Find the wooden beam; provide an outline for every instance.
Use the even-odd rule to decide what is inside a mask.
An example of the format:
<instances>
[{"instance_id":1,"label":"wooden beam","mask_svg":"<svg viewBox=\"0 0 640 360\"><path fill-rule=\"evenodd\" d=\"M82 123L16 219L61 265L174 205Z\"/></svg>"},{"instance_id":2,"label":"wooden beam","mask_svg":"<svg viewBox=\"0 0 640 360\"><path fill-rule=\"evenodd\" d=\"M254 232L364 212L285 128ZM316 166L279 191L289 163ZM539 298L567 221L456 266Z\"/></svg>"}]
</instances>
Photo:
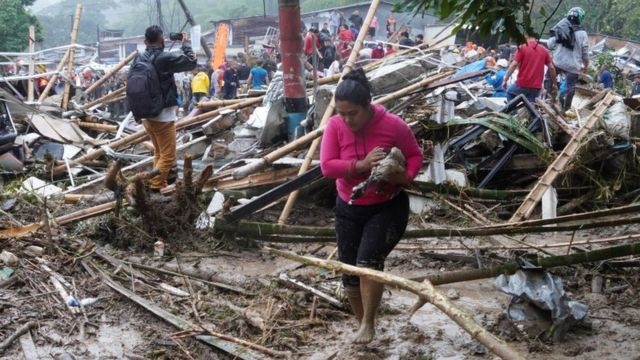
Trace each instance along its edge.
<instances>
[{"instance_id":1,"label":"wooden beam","mask_svg":"<svg viewBox=\"0 0 640 360\"><path fill-rule=\"evenodd\" d=\"M567 134L573 137L576 131L570 127L568 123L558 114L544 101L539 98L536 99L536 104L548 115L550 120L556 124L559 128Z\"/></svg>"},{"instance_id":2,"label":"wooden beam","mask_svg":"<svg viewBox=\"0 0 640 360\"><path fill-rule=\"evenodd\" d=\"M575 134L567 144L563 150L556 158L539 180L510 219L509 223L521 221L529 217L545 192L552 186L554 181L566 168L573 160L583 143L582 141L592 129L605 112L615 97L615 93L609 92L601 102L599 102L595 109L587 119L585 123Z\"/></svg>"},{"instance_id":3,"label":"wooden beam","mask_svg":"<svg viewBox=\"0 0 640 360\"><path fill-rule=\"evenodd\" d=\"M103 84L105 82L112 77L126 65L136 57L137 57L139 53L137 49L131 53L124 59L117 64L108 72L83 92L85 96L90 94Z\"/></svg>"},{"instance_id":4,"label":"wooden beam","mask_svg":"<svg viewBox=\"0 0 640 360\"><path fill-rule=\"evenodd\" d=\"M70 82L73 78L73 72L75 56L75 52L76 50L75 45L77 41L77 37L82 9L82 3L77 3L75 15L73 21L73 25L71 33L71 46L69 49L69 55L67 67L67 79L65 82L63 97L62 102L62 109L67 111L70 94L71 84Z\"/></svg>"},{"instance_id":5,"label":"wooden beam","mask_svg":"<svg viewBox=\"0 0 640 360\"><path fill-rule=\"evenodd\" d=\"M29 39L29 54L30 52L29 58L28 73L30 77L28 81L27 97L27 101L30 103L34 101L34 80L33 76L35 72L34 56L33 54L35 51L35 28L32 24L28 29L30 30L28 35Z\"/></svg>"},{"instance_id":6,"label":"wooden beam","mask_svg":"<svg viewBox=\"0 0 640 360\"><path fill-rule=\"evenodd\" d=\"M58 77L58 73L60 73L65 64L68 60L70 53L70 48L66 50L64 55L58 64L55 71L56 73L53 75L51 77L45 88L40 95L38 102L42 103L48 96L51 89L55 83Z\"/></svg>"}]
</instances>

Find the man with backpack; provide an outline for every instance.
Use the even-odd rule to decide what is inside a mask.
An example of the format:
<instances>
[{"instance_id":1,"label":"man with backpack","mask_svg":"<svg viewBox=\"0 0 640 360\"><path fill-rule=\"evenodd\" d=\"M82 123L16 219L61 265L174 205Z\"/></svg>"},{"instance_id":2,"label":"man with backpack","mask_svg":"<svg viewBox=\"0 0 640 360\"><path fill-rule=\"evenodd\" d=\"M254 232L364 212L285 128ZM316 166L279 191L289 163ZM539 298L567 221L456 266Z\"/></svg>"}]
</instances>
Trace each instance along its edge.
<instances>
[{"instance_id":1,"label":"man with backpack","mask_svg":"<svg viewBox=\"0 0 640 360\"><path fill-rule=\"evenodd\" d=\"M129 71L126 91L127 95L127 102L137 122L142 122L154 145L154 168L160 170L161 174L151 179L150 188L154 191L158 191L167 185L167 177L176 157L176 131L175 124L178 109L176 85L174 79L174 73L189 71L195 68L197 64L197 59L190 46L185 45L187 38L186 34L182 33L182 53L174 53L164 52L164 38L162 29L156 25L147 28L145 32L145 39L146 51L138 56L134 61Z\"/></svg>"},{"instance_id":2,"label":"man with backpack","mask_svg":"<svg viewBox=\"0 0 640 360\"><path fill-rule=\"evenodd\" d=\"M589 67L588 44L588 35L581 25L584 21L585 13L583 9L579 7L574 7L568 11L566 18L562 20L551 29L551 37L548 42L549 48L553 50L553 62L555 67L561 72L565 73L566 88L563 94L560 98L561 105L564 111L569 110L575 92L575 88L581 72L586 73Z\"/></svg>"}]
</instances>

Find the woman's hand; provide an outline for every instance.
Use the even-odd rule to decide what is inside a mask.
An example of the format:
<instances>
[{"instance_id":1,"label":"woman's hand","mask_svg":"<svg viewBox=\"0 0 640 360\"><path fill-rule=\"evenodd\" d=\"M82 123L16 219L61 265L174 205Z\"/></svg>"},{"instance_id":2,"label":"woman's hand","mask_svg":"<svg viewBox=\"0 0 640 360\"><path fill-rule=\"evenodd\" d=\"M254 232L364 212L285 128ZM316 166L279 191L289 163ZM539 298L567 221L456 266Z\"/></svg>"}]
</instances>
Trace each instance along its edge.
<instances>
[{"instance_id":1,"label":"woman's hand","mask_svg":"<svg viewBox=\"0 0 640 360\"><path fill-rule=\"evenodd\" d=\"M363 173L369 171L375 166L382 160L384 159L386 155L382 147L376 147L362 160L356 161L356 172Z\"/></svg>"}]
</instances>

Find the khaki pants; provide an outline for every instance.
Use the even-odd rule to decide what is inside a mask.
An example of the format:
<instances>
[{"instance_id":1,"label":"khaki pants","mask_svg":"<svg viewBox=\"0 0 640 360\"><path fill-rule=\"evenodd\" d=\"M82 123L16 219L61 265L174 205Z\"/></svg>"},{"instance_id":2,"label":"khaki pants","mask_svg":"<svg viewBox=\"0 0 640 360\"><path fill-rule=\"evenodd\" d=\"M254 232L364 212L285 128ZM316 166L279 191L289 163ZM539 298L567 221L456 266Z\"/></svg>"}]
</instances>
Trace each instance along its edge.
<instances>
[{"instance_id":1,"label":"khaki pants","mask_svg":"<svg viewBox=\"0 0 640 360\"><path fill-rule=\"evenodd\" d=\"M175 121L165 122L144 119L143 124L152 141L154 148L154 168L160 170L161 174L151 179L150 185L151 189L160 189L167 186L167 176L176 158L176 134Z\"/></svg>"}]
</instances>

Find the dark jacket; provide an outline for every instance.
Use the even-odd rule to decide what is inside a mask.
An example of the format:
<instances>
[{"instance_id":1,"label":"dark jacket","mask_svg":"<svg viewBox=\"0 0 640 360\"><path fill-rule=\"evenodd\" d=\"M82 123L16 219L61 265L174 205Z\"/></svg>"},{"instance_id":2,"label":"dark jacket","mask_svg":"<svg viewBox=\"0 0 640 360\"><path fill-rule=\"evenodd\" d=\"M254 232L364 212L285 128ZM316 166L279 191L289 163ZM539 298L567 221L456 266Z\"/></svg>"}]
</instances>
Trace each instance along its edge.
<instances>
[{"instance_id":1,"label":"dark jacket","mask_svg":"<svg viewBox=\"0 0 640 360\"><path fill-rule=\"evenodd\" d=\"M134 61L134 63L138 61L147 61L155 56L154 65L158 73L164 101L164 108L178 105L177 100L177 90L174 78L174 73L189 71L195 68L197 64L197 59L190 46L182 45L182 54L167 52L160 48L153 46L148 46L145 52L138 56Z\"/></svg>"},{"instance_id":2,"label":"dark jacket","mask_svg":"<svg viewBox=\"0 0 640 360\"><path fill-rule=\"evenodd\" d=\"M632 92L631 96L634 96L640 94L640 83L634 81L632 84Z\"/></svg>"},{"instance_id":3,"label":"dark jacket","mask_svg":"<svg viewBox=\"0 0 640 360\"><path fill-rule=\"evenodd\" d=\"M239 81L239 73L237 69L229 68L227 69L226 69L223 76L224 86L227 87L235 87L234 83L237 85Z\"/></svg>"}]
</instances>

